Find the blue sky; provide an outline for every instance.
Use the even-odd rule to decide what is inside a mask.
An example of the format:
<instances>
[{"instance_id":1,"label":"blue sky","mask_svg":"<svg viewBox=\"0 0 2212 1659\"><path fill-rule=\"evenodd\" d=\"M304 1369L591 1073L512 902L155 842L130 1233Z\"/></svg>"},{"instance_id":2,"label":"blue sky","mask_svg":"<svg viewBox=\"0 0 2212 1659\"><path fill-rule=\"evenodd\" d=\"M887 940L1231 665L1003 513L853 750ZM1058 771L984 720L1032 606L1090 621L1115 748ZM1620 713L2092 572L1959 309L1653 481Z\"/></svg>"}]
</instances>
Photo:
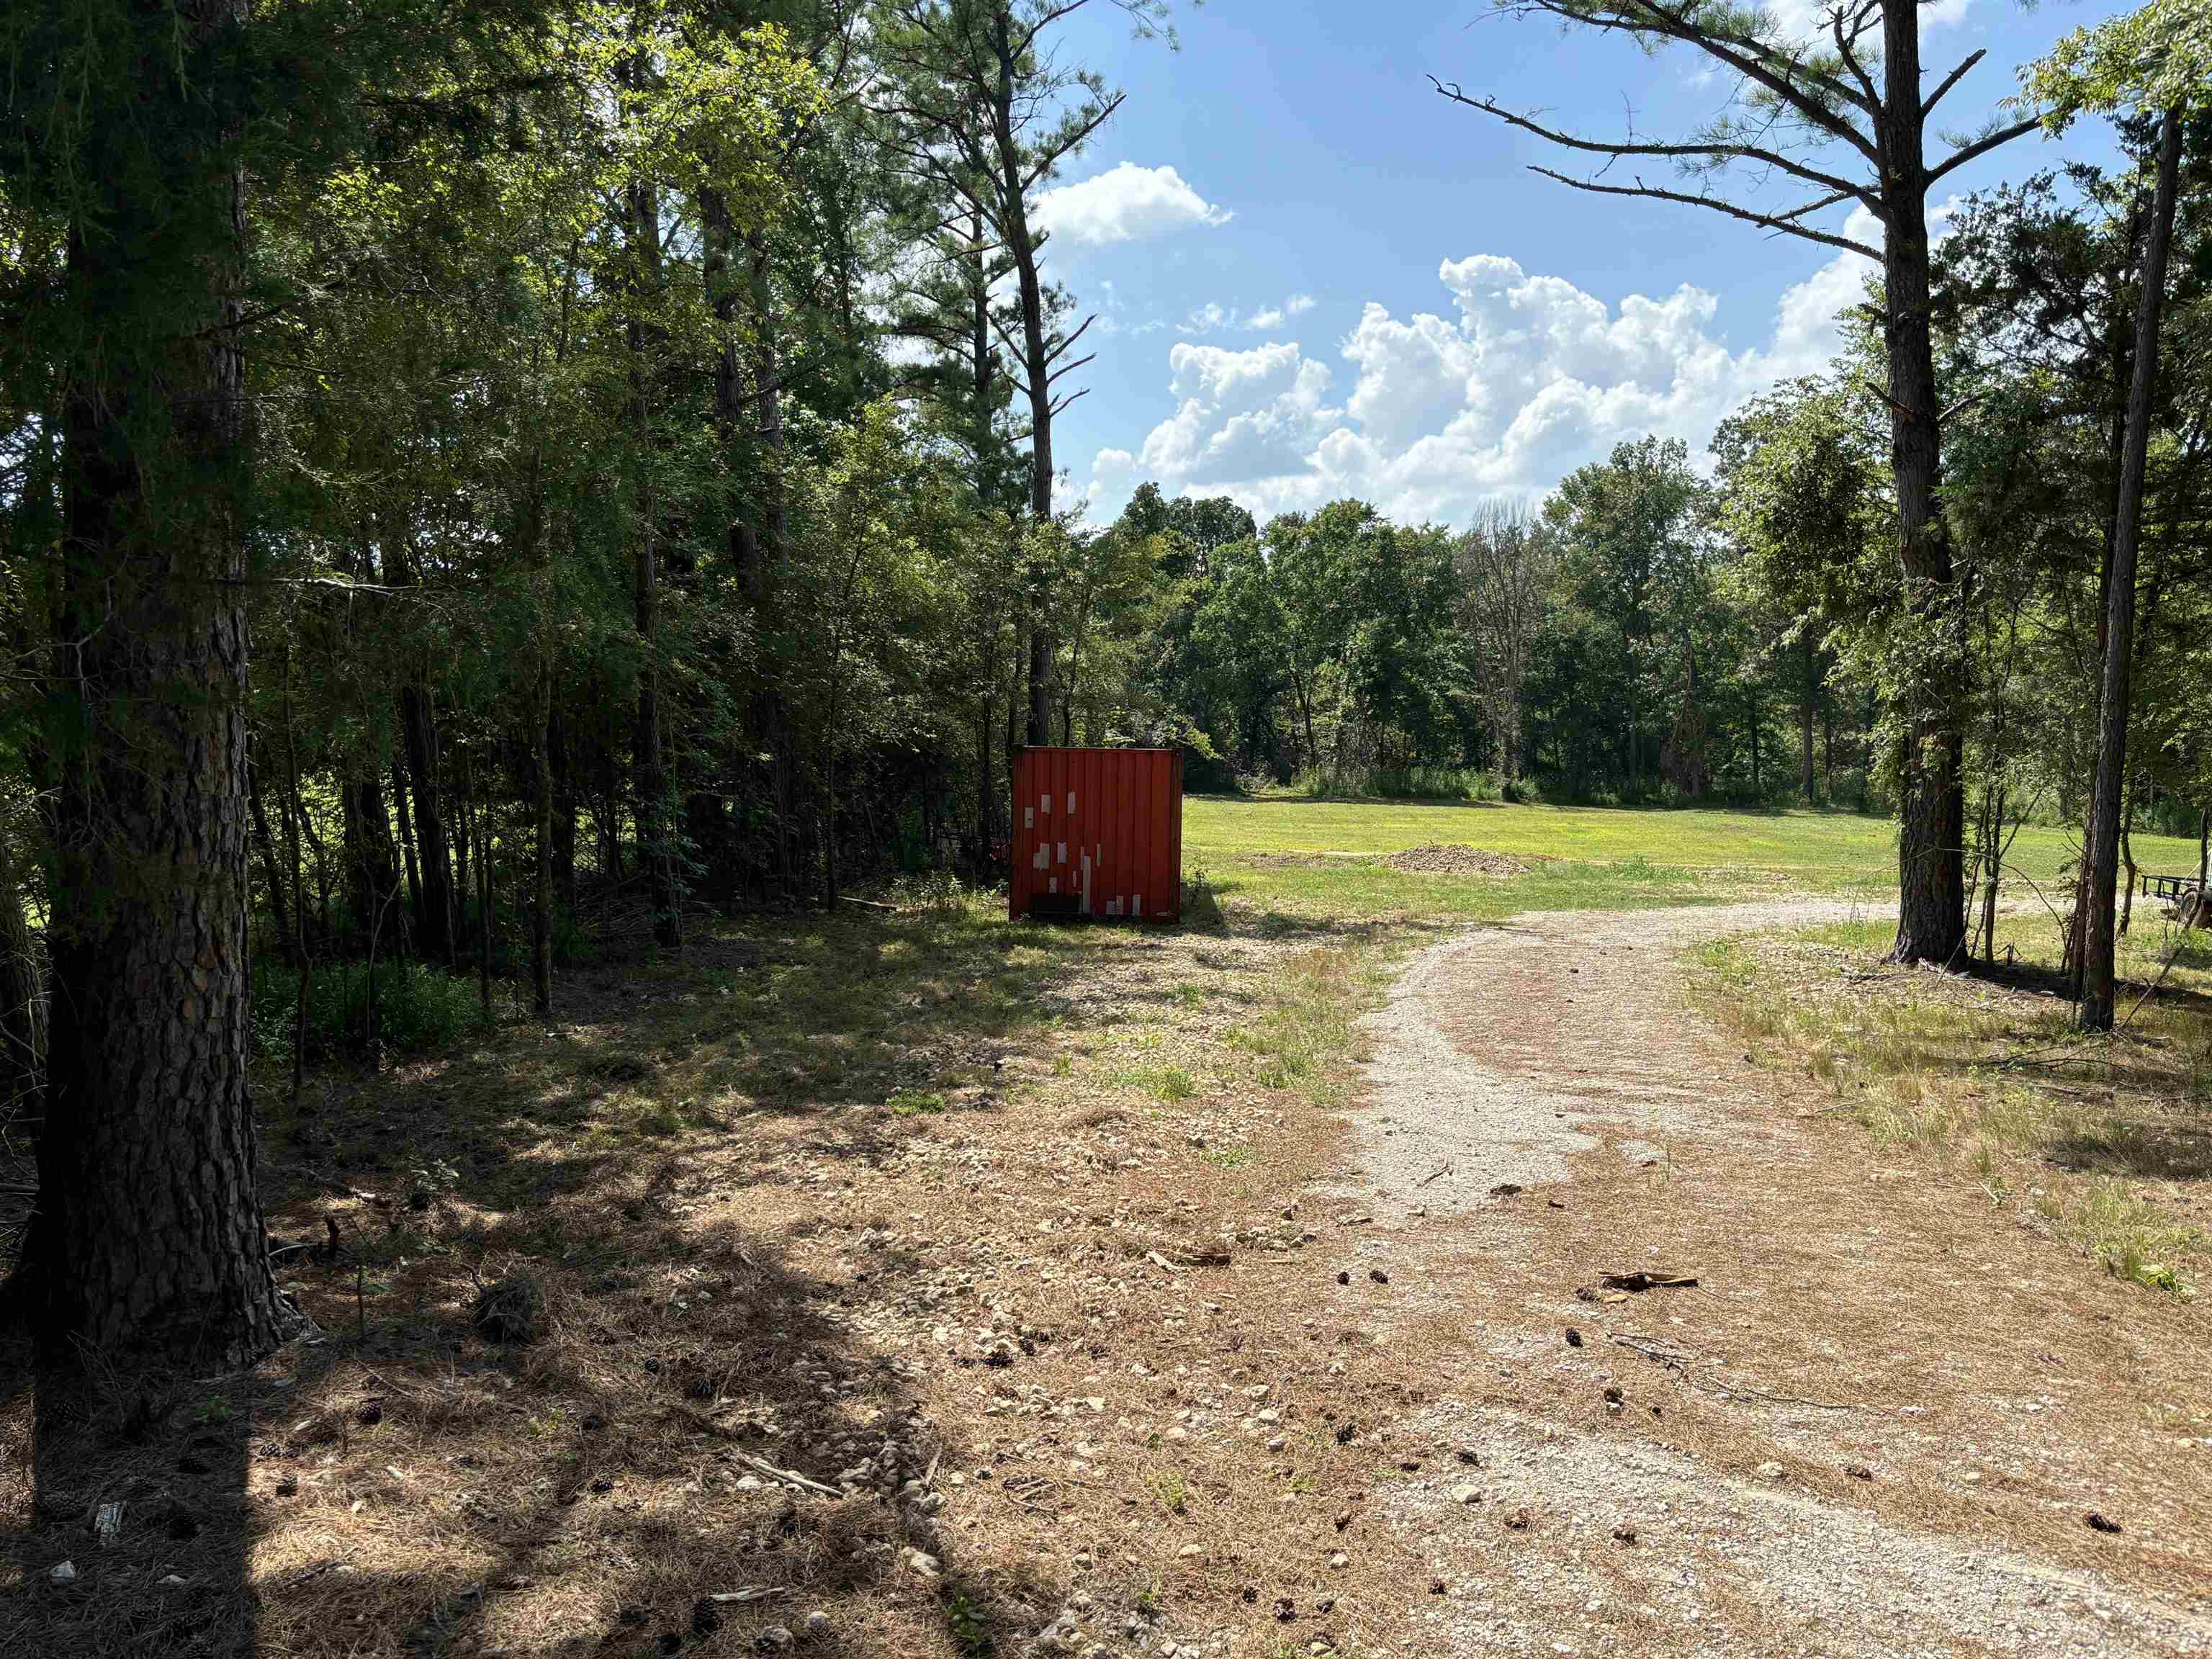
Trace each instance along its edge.
<instances>
[{"instance_id":1,"label":"blue sky","mask_svg":"<svg viewBox=\"0 0 2212 1659\"><path fill-rule=\"evenodd\" d=\"M1778 378L1820 368L1832 349L1832 313L1858 295L1860 261L1689 207L1580 196L1525 170L1558 153L1431 92L1429 72L1583 133L1680 134L1718 110L1729 88L1686 52L1646 58L1626 45L1489 15L1480 0L1227 0L1176 9L1181 51L1133 39L1109 0L1095 0L1064 29L1063 48L1128 93L1115 120L1065 172L1048 207L1048 270L1100 318L1088 392L1054 430L1067 502L1087 497L1093 519L1109 519L1146 477L1173 493L1231 494L1262 515L1356 493L1401 518L1462 523L1488 498L1535 495L1620 440L1656 429L1703 449L1718 417ZM2015 67L2111 7L2085 3L2024 10L2006 0L1945 0L1923 13L1923 61L1938 73L1978 47L1989 55L1944 101L1935 125L1971 129L2014 89ZM1938 194L1963 193L2052 164L2060 146L2033 135L1950 176ZM2103 134L2087 127L2064 141L2069 154L2105 154ZM1782 0L1809 15L1818 0Z\"/></svg>"}]
</instances>

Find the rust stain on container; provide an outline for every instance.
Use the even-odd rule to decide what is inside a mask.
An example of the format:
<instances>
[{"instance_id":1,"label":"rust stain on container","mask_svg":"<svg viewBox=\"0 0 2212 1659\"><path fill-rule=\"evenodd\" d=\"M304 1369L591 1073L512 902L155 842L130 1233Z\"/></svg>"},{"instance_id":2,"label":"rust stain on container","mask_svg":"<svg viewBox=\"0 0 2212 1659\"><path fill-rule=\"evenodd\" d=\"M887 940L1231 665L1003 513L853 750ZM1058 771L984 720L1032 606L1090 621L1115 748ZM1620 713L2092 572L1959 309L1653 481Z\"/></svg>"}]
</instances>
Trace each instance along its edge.
<instances>
[{"instance_id":1,"label":"rust stain on container","mask_svg":"<svg viewBox=\"0 0 2212 1659\"><path fill-rule=\"evenodd\" d=\"M1026 748L1017 761L1012 789L1014 826L1008 914L1170 921L1180 919L1182 765L1180 750Z\"/></svg>"}]
</instances>

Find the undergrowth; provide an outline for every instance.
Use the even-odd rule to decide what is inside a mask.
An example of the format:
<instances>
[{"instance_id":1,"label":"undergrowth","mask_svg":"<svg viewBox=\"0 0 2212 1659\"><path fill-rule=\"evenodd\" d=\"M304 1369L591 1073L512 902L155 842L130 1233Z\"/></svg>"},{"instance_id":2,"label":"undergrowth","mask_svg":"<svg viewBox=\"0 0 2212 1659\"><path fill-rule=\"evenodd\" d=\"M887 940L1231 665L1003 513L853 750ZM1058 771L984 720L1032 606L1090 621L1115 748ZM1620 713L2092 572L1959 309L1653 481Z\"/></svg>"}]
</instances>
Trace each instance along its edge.
<instances>
[{"instance_id":1,"label":"undergrowth","mask_svg":"<svg viewBox=\"0 0 2212 1659\"><path fill-rule=\"evenodd\" d=\"M480 993L472 977L404 961L380 963L372 972L364 963L317 964L311 976L306 1027L307 1055L311 1061L366 1054L374 1042L395 1053L428 1053L444 1047L480 1021ZM256 1051L267 1060L289 1057L292 1048L300 975L288 963L264 957L253 964L252 1024ZM494 985L495 1000L511 1002L514 992L504 982Z\"/></svg>"}]
</instances>

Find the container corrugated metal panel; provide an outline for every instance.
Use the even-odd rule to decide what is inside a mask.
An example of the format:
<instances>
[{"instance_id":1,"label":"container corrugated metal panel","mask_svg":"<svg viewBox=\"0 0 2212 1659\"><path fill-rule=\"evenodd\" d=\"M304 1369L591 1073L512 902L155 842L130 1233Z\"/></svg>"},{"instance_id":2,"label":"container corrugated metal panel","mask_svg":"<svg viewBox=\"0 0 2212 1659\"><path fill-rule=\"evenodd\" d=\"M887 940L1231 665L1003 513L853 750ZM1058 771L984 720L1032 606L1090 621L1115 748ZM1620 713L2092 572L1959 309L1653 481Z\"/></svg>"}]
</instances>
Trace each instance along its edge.
<instances>
[{"instance_id":1,"label":"container corrugated metal panel","mask_svg":"<svg viewBox=\"0 0 2212 1659\"><path fill-rule=\"evenodd\" d=\"M1010 917L1033 914L1175 921L1180 919L1182 758L1178 750L1031 748L1023 750L1014 770Z\"/></svg>"}]
</instances>

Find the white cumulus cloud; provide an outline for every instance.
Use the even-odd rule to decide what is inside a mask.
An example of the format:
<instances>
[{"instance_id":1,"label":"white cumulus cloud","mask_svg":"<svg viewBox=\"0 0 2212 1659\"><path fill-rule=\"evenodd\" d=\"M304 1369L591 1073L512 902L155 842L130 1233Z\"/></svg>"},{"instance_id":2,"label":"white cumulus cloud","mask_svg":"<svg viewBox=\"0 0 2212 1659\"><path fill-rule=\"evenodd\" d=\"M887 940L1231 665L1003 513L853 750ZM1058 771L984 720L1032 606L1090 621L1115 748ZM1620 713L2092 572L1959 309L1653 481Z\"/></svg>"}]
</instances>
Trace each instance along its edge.
<instances>
[{"instance_id":1,"label":"white cumulus cloud","mask_svg":"<svg viewBox=\"0 0 2212 1659\"><path fill-rule=\"evenodd\" d=\"M1243 351L1181 340L1168 354L1173 413L1153 428L1134 453L1119 450L1093 475L1092 512L1110 515L1138 481L1156 478L1168 493L1230 494L1262 516L1357 495L1403 520L1462 521L1487 499L1539 495L1574 468L1647 431L1683 439L1700 452L1720 419L1779 379L1820 370L1841 344L1834 314L1863 297L1866 261L1843 254L1780 295L1763 342L1733 350L1719 331L1716 295L1686 284L1663 296L1628 294L1614 303L1499 255L1479 254L1439 265L1449 313L1401 315L1370 301L1336 349L1351 372L1349 390L1333 400L1333 369L1293 342L1274 341Z\"/></svg>"},{"instance_id":2,"label":"white cumulus cloud","mask_svg":"<svg viewBox=\"0 0 2212 1659\"><path fill-rule=\"evenodd\" d=\"M1232 213L1205 200L1171 166L1148 167L1125 161L1091 178L1048 190L1038 198L1036 212L1042 227L1070 243L1096 246L1153 238L1192 227L1217 227L1229 222Z\"/></svg>"}]
</instances>

